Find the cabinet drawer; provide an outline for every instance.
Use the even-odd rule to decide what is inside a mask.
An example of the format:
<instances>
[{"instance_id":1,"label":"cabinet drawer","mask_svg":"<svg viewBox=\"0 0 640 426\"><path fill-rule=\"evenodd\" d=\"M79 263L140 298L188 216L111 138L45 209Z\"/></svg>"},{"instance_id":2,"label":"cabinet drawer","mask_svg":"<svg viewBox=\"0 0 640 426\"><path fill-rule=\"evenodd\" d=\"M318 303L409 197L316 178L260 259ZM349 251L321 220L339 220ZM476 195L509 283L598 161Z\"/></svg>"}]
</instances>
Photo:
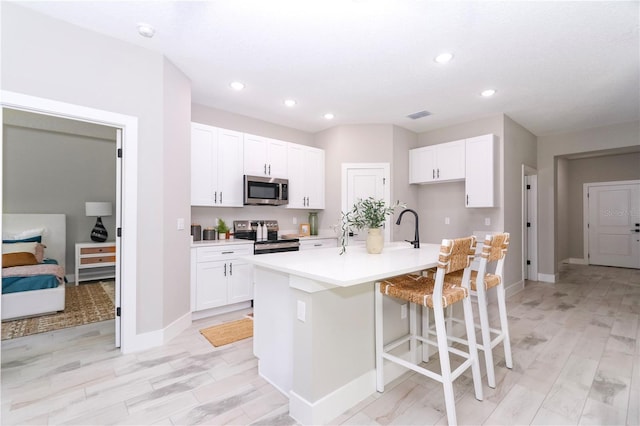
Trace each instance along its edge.
<instances>
[{"instance_id":1,"label":"cabinet drawer","mask_svg":"<svg viewBox=\"0 0 640 426\"><path fill-rule=\"evenodd\" d=\"M107 253L115 253L116 251L116 247L114 246L106 246L104 247L89 247L81 248L80 251L80 255L96 254Z\"/></svg>"},{"instance_id":2,"label":"cabinet drawer","mask_svg":"<svg viewBox=\"0 0 640 426\"><path fill-rule=\"evenodd\" d=\"M97 256L95 257L91 257L81 258L80 260L80 264L85 265L91 264L106 263L115 263L117 257L113 256Z\"/></svg>"},{"instance_id":3,"label":"cabinet drawer","mask_svg":"<svg viewBox=\"0 0 640 426\"><path fill-rule=\"evenodd\" d=\"M197 262L205 262L229 259L253 254L253 245L242 245L240 246L214 247L208 247L198 248L196 258Z\"/></svg>"}]
</instances>

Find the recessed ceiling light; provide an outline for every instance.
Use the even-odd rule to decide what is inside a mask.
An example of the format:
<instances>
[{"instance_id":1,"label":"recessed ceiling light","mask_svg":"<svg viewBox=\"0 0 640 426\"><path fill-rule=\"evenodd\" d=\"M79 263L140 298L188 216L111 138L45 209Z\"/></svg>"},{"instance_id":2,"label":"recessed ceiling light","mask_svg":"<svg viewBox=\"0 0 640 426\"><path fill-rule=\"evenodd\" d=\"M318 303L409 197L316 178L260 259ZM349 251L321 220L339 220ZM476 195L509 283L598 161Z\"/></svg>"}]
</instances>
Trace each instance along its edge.
<instances>
[{"instance_id":1,"label":"recessed ceiling light","mask_svg":"<svg viewBox=\"0 0 640 426\"><path fill-rule=\"evenodd\" d=\"M139 34L142 36L149 38L153 37L155 33L155 31L154 27L148 24L144 23L139 23L137 26Z\"/></svg>"},{"instance_id":2,"label":"recessed ceiling light","mask_svg":"<svg viewBox=\"0 0 640 426\"><path fill-rule=\"evenodd\" d=\"M496 92L496 90L494 89L485 89L487 90L483 90L480 94L484 97L489 97L493 96Z\"/></svg>"},{"instance_id":3,"label":"recessed ceiling light","mask_svg":"<svg viewBox=\"0 0 640 426\"><path fill-rule=\"evenodd\" d=\"M288 107L292 107L296 105L296 101L292 99L288 99L284 101L284 105L286 105Z\"/></svg>"},{"instance_id":4,"label":"recessed ceiling light","mask_svg":"<svg viewBox=\"0 0 640 426\"><path fill-rule=\"evenodd\" d=\"M444 53L440 54L434 58L434 61L438 63L443 64L447 63L453 59L453 54L446 52L448 53Z\"/></svg>"},{"instance_id":5,"label":"recessed ceiling light","mask_svg":"<svg viewBox=\"0 0 640 426\"><path fill-rule=\"evenodd\" d=\"M330 120L334 118L334 114L332 113L326 113L325 115L324 113L324 118L328 120Z\"/></svg>"},{"instance_id":6,"label":"recessed ceiling light","mask_svg":"<svg viewBox=\"0 0 640 426\"><path fill-rule=\"evenodd\" d=\"M230 83L230 87L235 90L239 91L244 89L245 87L246 86L242 83L237 81L233 81L235 82Z\"/></svg>"}]
</instances>

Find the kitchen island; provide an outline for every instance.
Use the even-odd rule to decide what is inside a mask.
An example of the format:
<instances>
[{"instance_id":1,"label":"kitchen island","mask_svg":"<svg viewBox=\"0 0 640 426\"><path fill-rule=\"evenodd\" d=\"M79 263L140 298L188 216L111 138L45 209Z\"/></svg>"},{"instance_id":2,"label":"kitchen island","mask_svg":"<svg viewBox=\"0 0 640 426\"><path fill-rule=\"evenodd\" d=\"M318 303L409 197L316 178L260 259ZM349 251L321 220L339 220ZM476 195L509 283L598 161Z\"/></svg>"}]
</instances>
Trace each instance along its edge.
<instances>
[{"instance_id":1,"label":"kitchen island","mask_svg":"<svg viewBox=\"0 0 640 426\"><path fill-rule=\"evenodd\" d=\"M306 251L270 254L243 258L254 266L254 353L259 360L259 374L289 397L290 415L301 424L325 424L375 392L374 301L374 282L381 279L422 270L436 265L440 244L423 244L419 250L404 242L387 244L381 254L368 254L362 246L349 246L345 254L339 255L339 247Z\"/></svg>"}]
</instances>

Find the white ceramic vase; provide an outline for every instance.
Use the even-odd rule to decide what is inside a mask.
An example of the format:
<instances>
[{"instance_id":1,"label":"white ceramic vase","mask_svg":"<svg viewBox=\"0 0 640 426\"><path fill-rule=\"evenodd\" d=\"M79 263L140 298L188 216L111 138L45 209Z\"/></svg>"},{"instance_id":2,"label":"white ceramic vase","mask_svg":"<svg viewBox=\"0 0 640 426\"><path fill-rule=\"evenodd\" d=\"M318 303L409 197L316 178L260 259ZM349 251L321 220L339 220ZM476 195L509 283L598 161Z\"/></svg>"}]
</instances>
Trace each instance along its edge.
<instances>
[{"instance_id":1,"label":"white ceramic vase","mask_svg":"<svg viewBox=\"0 0 640 426\"><path fill-rule=\"evenodd\" d=\"M377 254L381 253L384 245L384 236L382 232L382 228L373 228L368 230L368 236L367 234L366 244L367 252L371 254Z\"/></svg>"}]
</instances>

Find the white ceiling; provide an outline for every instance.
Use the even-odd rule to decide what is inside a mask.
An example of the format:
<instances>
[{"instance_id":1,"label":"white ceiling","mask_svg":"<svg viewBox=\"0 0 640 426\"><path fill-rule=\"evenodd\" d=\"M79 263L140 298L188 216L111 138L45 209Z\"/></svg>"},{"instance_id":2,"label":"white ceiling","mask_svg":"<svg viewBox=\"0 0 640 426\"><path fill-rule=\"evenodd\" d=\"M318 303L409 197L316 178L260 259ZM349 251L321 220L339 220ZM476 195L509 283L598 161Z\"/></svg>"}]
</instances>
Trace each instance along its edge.
<instances>
[{"instance_id":1,"label":"white ceiling","mask_svg":"<svg viewBox=\"0 0 640 426\"><path fill-rule=\"evenodd\" d=\"M443 2L418 0L229 0L225 1L70 1L18 2L26 7L164 54L191 79L193 102L314 133L332 126L355 123L388 123L421 132L502 112L539 136L637 120L640 116L640 83L639 2L500 1ZM136 24L146 21L158 30L151 40L137 34ZM436 64L432 58L444 51L454 52L455 58L447 65ZM434 115L413 121L405 115L426 109ZM228 87L232 80L244 81L246 89L238 93ZM498 90L494 98L482 98L478 92L490 87ZM286 98L295 98L299 105L289 109L281 103ZM329 122L322 117L325 112L333 112L336 118Z\"/></svg>"}]
</instances>

